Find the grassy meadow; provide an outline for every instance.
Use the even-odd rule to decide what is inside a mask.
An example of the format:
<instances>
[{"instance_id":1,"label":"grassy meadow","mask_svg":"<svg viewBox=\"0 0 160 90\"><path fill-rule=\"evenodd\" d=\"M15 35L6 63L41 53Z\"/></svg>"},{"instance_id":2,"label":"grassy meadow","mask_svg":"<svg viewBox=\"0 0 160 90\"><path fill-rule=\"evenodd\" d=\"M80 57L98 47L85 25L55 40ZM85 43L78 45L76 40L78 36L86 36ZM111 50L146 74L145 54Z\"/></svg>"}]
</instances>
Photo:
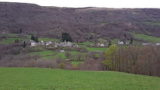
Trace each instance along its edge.
<instances>
[{"instance_id":1,"label":"grassy meadow","mask_svg":"<svg viewBox=\"0 0 160 90\"><path fill-rule=\"evenodd\" d=\"M158 37L151 36L143 34L133 34L135 38L139 39L150 42L157 43L155 42L160 42L160 38Z\"/></svg>"},{"instance_id":2,"label":"grassy meadow","mask_svg":"<svg viewBox=\"0 0 160 90\"><path fill-rule=\"evenodd\" d=\"M0 44L5 44L6 45L15 43L16 40L21 41L29 40L30 39L30 35L22 35L22 36L18 34L15 34L11 33L9 34L0 34L0 37L4 37L4 39L0 40Z\"/></svg>"},{"instance_id":3,"label":"grassy meadow","mask_svg":"<svg viewBox=\"0 0 160 90\"><path fill-rule=\"evenodd\" d=\"M160 90L160 78L140 75L129 74L125 73L108 71L73 71L69 70L51 69L42 69L34 68L0 68L0 90Z\"/></svg>"}]
</instances>

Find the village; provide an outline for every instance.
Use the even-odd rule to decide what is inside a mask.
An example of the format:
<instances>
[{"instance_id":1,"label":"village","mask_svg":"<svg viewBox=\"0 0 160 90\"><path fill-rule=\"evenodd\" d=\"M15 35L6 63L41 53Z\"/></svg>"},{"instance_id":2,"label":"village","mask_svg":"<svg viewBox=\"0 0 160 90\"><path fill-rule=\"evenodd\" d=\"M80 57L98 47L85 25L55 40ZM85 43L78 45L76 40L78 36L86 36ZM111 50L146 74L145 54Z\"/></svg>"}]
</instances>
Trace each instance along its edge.
<instances>
[{"instance_id":1,"label":"village","mask_svg":"<svg viewBox=\"0 0 160 90\"><path fill-rule=\"evenodd\" d=\"M43 46L52 48L63 47L69 47L78 48L79 46L77 43L68 41L60 42L58 42L54 41L56 42L51 41L47 41L47 42L44 41L36 42L32 40L30 40L30 46L32 47L39 46ZM93 43L88 46L95 47L108 47L109 45L109 43L107 42L103 43L97 42L99 43L94 43L93 45ZM124 43L124 41L116 41L118 42L114 44L121 45L130 45L130 42L128 41ZM140 44L144 46L149 45L153 45L160 46L160 43L149 43L145 42L147 43L142 43Z\"/></svg>"}]
</instances>

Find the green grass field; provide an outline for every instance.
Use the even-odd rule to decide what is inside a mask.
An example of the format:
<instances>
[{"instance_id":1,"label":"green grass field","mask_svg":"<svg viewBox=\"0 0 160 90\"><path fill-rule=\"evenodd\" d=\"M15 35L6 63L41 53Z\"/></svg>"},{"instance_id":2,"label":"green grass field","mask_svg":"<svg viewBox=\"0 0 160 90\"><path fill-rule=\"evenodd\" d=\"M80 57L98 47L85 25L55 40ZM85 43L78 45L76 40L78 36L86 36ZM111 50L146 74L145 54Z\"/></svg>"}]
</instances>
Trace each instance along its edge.
<instances>
[{"instance_id":1,"label":"green grass field","mask_svg":"<svg viewBox=\"0 0 160 90\"><path fill-rule=\"evenodd\" d=\"M96 52L97 51L102 52L106 51L107 48L102 48L98 47L100 48L92 47L87 47L87 50L91 52Z\"/></svg>"},{"instance_id":2,"label":"green grass field","mask_svg":"<svg viewBox=\"0 0 160 90\"><path fill-rule=\"evenodd\" d=\"M15 42L15 40L20 40L20 38L9 38L5 39L1 41L0 40L0 44L11 44Z\"/></svg>"},{"instance_id":3,"label":"green grass field","mask_svg":"<svg viewBox=\"0 0 160 90\"><path fill-rule=\"evenodd\" d=\"M90 45L94 43L92 42L87 41L85 42L79 43L79 45L89 46Z\"/></svg>"},{"instance_id":4,"label":"green grass field","mask_svg":"<svg viewBox=\"0 0 160 90\"><path fill-rule=\"evenodd\" d=\"M58 39L52 38L39 38L40 41L60 41Z\"/></svg>"},{"instance_id":5,"label":"green grass field","mask_svg":"<svg viewBox=\"0 0 160 90\"><path fill-rule=\"evenodd\" d=\"M42 50L44 51L32 52L28 54L33 55L37 55L41 57L43 58L41 59L54 59L58 58L63 59L67 59L66 54L65 56L65 52L61 52L49 50ZM87 55L85 54L87 53L83 53L76 51L66 51L68 52L72 55L75 56L79 54Z\"/></svg>"},{"instance_id":6,"label":"green grass field","mask_svg":"<svg viewBox=\"0 0 160 90\"><path fill-rule=\"evenodd\" d=\"M135 38L145 40L146 41L155 43L156 42L160 42L160 37L156 37L142 34L133 34Z\"/></svg>"},{"instance_id":7,"label":"green grass field","mask_svg":"<svg viewBox=\"0 0 160 90\"><path fill-rule=\"evenodd\" d=\"M80 71L62 70L54 69L26 68L0 68L0 90L160 90L160 78L156 77L145 76L141 75L136 75L118 72L105 71Z\"/></svg>"},{"instance_id":8,"label":"green grass field","mask_svg":"<svg viewBox=\"0 0 160 90\"><path fill-rule=\"evenodd\" d=\"M7 34L0 34L0 36L11 37L17 37L18 35L19 34L9 33Z\"/></svg>"},{"instance_id":9,"label":"green grass field","mask_svg":"<svg viewBox=\"0 0 160 90\"><path fill-rule=\"evenodd\" d=\"M30 35L23 35L23 37L18 35L21 35L19 34L14 34L8 33L10 34L0 34L0 36L4 37L2 36L6 37L6 38L0 41L0 44L11 44L15 43L15 40L24 41L25 40L29 40L30 39Z\"/></svg>"},{"instance_id":10,"label":"green grass field","mask_svg":"<svg viewBox=\"0 0 160 90\"><path fill-rule=\"evenodd\" d=\"M160 26L160 22L144 22L145 24L150 25L156 26Z\"/></svg>"},{"instance_id":11,"label":"green grass field","mask_svg":"<svg viewBox=\"0 0 160 90\"><path fill-rule=\"evenodd\" d=\"M44 59L53 59L57 58L66 59L65 53L62 53L54 51L48 50L43 50L45 51L33 52L29 54L32 55L36 55L40 56Z\"/></svg>"}]
</instances>

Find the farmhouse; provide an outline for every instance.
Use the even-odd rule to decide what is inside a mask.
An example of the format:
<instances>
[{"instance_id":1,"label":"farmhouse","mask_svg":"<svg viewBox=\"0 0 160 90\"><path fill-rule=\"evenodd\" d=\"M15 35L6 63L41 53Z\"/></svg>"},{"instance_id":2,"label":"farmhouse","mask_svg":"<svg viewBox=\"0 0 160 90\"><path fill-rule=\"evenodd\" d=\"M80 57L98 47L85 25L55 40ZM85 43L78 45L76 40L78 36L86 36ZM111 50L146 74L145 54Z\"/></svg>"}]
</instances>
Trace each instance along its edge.
<instances>
[{"instance_id":1,"label":"farmhouse","mask_svg":"<svg viewBox=\"0 0 160 90\"><path fill-rule=\"evenodd\" d=\"M149 45L153 45L150 43L142 43L143 46Z\"/></svg>"},{"instance_id":2,"label":"farmhouse","mask_svg":"<svg viewBox=\"0 0 160 90\"><path fill-rule=\"evenodd\" d=\"M129 41L118 41L117 44L120 45L125 45L123 44L128 45L129 43Z\"/></svg>"},{"instance_id":3,"label":"farmhouse","mask_svg":"<svg viewBox=\"0 0 160 90\"><path fill-rule=\"evenodd\" d=\"M30 40L30 43L31 47L37 46L38 44L38 43L32 40Z\"/></svg>"},{"instance_id":4,"label":"farmhouse","mask_svg":"<svg viewBox=\"0 0 160 90\"><path fill-rule=\"evenodd\" d=\"M108 46L106 44L102 43L98 43L95 45L99 47L103 47Z\"/></svg>"},{"instance_id":5,"label":"farmhouse","mask_svg":"<svg viewBox=\"0 0 160 90\"><path fill-rule=\"evenodd\" d=\"M160 46L160 43L156 43L156 46Z\"/></svg>"},{"instance_id":6,"label":"farmhouse","mask_svg":"<svg viewBox=\"0 0 160 90\"><path fill-rule=\"evenodd\" d=\"M36 42L32 40L30 40L30 46L32 47L42 45L42 46L46 45L50 45L50 43L42 41L38 42Z\"/></svg>"},{"instance_id":7,"label":"farmhouse","mask_svg":"<svg viewBox=\"0 0 160 90\"><path fill-rule=\"evenodd\" d=\"M123 45L125 43L122 41L118 41L118 45Z\"/></svg>"}]
</instances>

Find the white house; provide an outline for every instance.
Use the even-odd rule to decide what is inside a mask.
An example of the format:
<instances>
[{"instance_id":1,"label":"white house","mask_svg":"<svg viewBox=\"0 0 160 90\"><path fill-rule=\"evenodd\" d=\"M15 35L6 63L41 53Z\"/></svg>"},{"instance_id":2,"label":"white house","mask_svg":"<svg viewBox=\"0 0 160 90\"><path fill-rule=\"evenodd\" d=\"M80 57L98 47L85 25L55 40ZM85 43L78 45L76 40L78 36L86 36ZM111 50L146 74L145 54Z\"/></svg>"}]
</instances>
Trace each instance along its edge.
<instances>
[{"instance_id":1,"label":"white house","mask_svg":"<svg viewBox=\"0 0 160 90\"><path fill-rule=\"evenodd\" d=\"M30 40L31 47L37 46L38 44L38 43L32 40Z\"/></svg>"},{"instance_id":2,"label":"white house","mask_svg":"<svg viewBox=\"0 0 160 90\"><path fill-rule=\"evenodd\" d=\"M160 46L160 43L156 43L156 46Z\"/></svg>"},{"instance_id":3,"label":"white house","mask_svg":"<svg viewBox=\"0 0 160 90\"><path fill-rule=\"evenodd\" d=\"M47 46L51 46L50 45L56 48L59 47L76 47L77 49L78 45L71 42L59 42L61 43L49 41L47 42L42 41L38 42L36 42L32 40L30 40L31 46L31 47L40 45L45 46L43 45Z\"/></svg>"},{"instance_id":4,"label":"white house","mask_svg":"<svg viewBox=\"0 0 160 90\"><path fill-rule=\"evenodd\" d=\"M123 45L125 43L122 41L118 41L119 46L120 45Z\"/></svg>"},{"instance_id":5,"label":"white house","mask_svg":"<svg viewBox=\"0 0 160 90\"><path fill-rule=\"evenodd\" d=\"M61 53L65 52L65 50L60 50Z\"/></svg>"},{"instance_id":6,"label":"white house","mask_svg":"<svg viewBox=\"0 0 160 90\"><path fill-rule=\"evenodd\" d=\"M69 42L61 42L59 43L55 43L54 47L72 47L73 45L73 43Z\"/></svg>"},{"instance_id":7,"label":"white house","mask_svg":"<svg viewBox=\"0 0 160 90\"><path fill-rule=\"evenodd\" d=\"M142 43L143 46L150 45L152 44L150 43Z\"/></svg>"},{"instance_id":8,"label":"white house","mask_svg":"<svg viewBox=\"0 0 160 90\"><path fill-rule=\"evenodd\" d=\"M46 41L46 46L51 45L54 43L50 41L48 41L47 43Z\"/></svg>"},{"instance_id":9,"label":"white house","mask_svg":"<svg viewBox=\"0 0 160 90\"><path fill-rule=\"evenodd\" d=\"M45 45L45 42L44 41L40 41L40 43L41 45Z\"/></svg>"},{"instance_id":10,"label":"white house","mask_svg":"<svg viewBox=\"0 0 160 90\"><path fill-rule=\"evenodd\" d=\"M102 47L106 46L105 45L104 43L97 43L97 46Z\"/></svg>"},{"instance_id":11,"label":"white house","mask_svg":"<svg viewBox=\"0 0 160 90\"><path fill-rule=\"evenodd\" d=\"M128 41L123 42L125 41L118 41L119 46L120 45L125 45L123 44L129 45L131 43Z\"/></svg>"}]
</instances>

